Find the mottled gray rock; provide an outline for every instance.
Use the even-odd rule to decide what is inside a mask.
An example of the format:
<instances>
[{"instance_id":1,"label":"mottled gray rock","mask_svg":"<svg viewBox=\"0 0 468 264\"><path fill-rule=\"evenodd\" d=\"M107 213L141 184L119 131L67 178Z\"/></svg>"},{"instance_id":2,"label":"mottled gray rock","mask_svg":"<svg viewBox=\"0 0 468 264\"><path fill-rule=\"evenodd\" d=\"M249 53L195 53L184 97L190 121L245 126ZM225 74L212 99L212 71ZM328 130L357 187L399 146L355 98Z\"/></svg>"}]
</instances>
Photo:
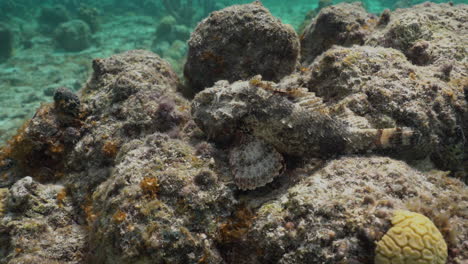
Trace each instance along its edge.
<instances>
[{"instance_id":1,"label":"mottled gray rock","mask_svg":"<svg viewBox=\"0 0 468 264\"><path fill-rule=\"evenodd\" d=\"M128 198L128 205L133 204L135 198L142 199L142 205L159 196L172 197L176 191L187 191L191 198L201 199L191 212L180 211L181 199L165 200L174 212L174 217L162 214L161 222L172 223L175 216L191 218L202 209L207 218L198 222L188 220L179 224L176 231L169 223L166 229L160 229L160 234L170 239L161 246L171 251L160 250L154 237L148 237L148 250L157 247L161 261L171 259L173 263L185 263L189 260L199 261L213 246L200 229L216 217L230 212L212 212L209 203L214 203L220 192L225 192L228 198L230 194L224 186L203 187L204 192L214 192L202 199L193 188L198 188L193 180L197 174L209 175L209 158L202 161L194 155L195 150L187 143L173 138L183 138L196 127L189 124L189 105L181 96L175 93L179 81L169 64L153 53L145 51L130 51L104 59L93 60L94 72L79 98L63 88L56 93L55 105L49 104L39 109L35 116L0 157L2 166L7 157L18 161L6 172L9 177L7 183L3 177L1 183L10 186L11 182L28 172L33 176L20 180L10 188L12 192L10 206L5 209L7 216L16 211L16 220L4 217L5 230L28 221L42 221L42 216L29 214L28 206L41 206L46 200L34 196L43 185L36 182L59 182L67 186L66 196L48 189L56 205L61 206L61 200L70 198L70 202L73 206L69 216L79 224L41 233L42 237L32 237L31 247L43 243L51 252L41 249L38 255L32 254L28 247L23 254L14 253L19 250L7 243L0 251L6 260L12 259L12 263L45 263L66 258L62 263L88 263L95 260L101 263L114 263L114 259L129 260L134 257L135 250L141 250L142 243L126 240L131 236L122 231L120 225L116 224L122 216L103 199L97 200L102 194L98 192L93 196L95 189L103 182L101 189L110 184L114 189L113 181L105 182L109 177L122 179L124 183L129 175L135 176L135 185L130 188L136 191L135 196L122 195L122 202ZM91 254L84 254L75 243L90 234L83 226L96 226L95 241L108 242L108 246L93 242ZM134 226L142 227L133 239L141 239L143 235L152 235L157 225L143 214L135 215ZM143 155L134 160L130 150L140 147L145 141L137 140L154 133L150 146L144 147ZM161 188L157 182L143 181L151 170L155 170L159 166L163 166L160 178L153 178L161 183ZM95 247L106 248L111 255L94 252ZM188 167L185 173L175 165L184 161ZM159 211L158 200L149 204L156 206L145 213ZM21 235L7 233L5 239L19 239ZM181 255L176 250L185 245L188 255ZM220 198L221 206L226 210L230 202ZM70 232L70 240L65 241L61 232ZM76 257L70 257L69 248L75 248ZM112 227L99 225L110 220ZM165 167L172 158L175 166ZM214 249L210 259L217 259ZM180 240L182 235L186 236L187 242ZM156 149L158 145L162 148L158 155ZM148 159L143 167L137 165ZM149 257L142 253L142 261ZM133 169L142 169L139 174ZM122 211L130 215L134 212ZM123 160L127 162L118 167ZM217 191L217 187L226 189ZM74 103L70 110L69 103ZM111 214L104 214L109 209ZM85 256L92 260L84 260Z\"/></svg>"},{"instance_id":2,"label":"mottled gray rock","mask_svg":"<svg viewBox=\"0 0 468 264\"><path fill-rule=\"evenodd\" d=\"M259 1L250 4L242 5L235 5L213 13L199 24L193 33L189 41L188 59L185 65L184 74L187 79L189 88L193 92L197 92L211 86L218 80L226 80L230 81L245 80L260 73L266 80L278 80L294 71L298 61L299 49L299 40L292 27L281 23L279 19L275 18Z\"/></svg>"},{"instance_id":3,"label":"mottled gray rock","mask_svg":"<svg viewBox=\"0 0 468 264\"><path fill-rule=\"evenodd\" d=\"M84 263L87 246L87 237L85 226L78 225L75 221L75 210L64 186L48 184L44 185L35 181L30 177L25 177L14 184L5 198L5 212L0 219L0 263L4 264L31 263L62 263L71 264Z\"/></svg>"},{"instance_id":4,"label":"mottled gray rock","mask_svg":"<svg viewBox=\"0 0 468 264\"><path fill-rule=\"evenodd\" d=\"M77 187L76 191L77 199L84 200L87 192L81 190L94 186L107 178L114 164L114 160L121 146L132 139L143 137L154 132L171 133L172 136L177 137L188 119L188 110L183 107L188 104L183 98L175 93L179 83L179 79L168 63L155 54L147 51L137 50L123 53L104 59L94 59L93 64L94 72L83 90L81 100L86 116L83 121L82 129L86 131L77 143L66 162L67 168L73 172L68 179Z\"/></svg>"},{"instance_id":5,"label":"mottled gray rock","mask_svg":"<svg viewBox=\"0 0 468 264\"><path fill-rule=\"evenodd\" d=\"M456 170L463 170L462 166L465 142L464 136L468 131L466 125L466 104L463 91L444 82L432 76L432 72L424 68L415 66L406 60L403 54L393 49L379 48L373 48L365 46L355 46L351 48L344 48L336 47L326 52L311 65L309 71L305 71L302 76L296 79L297 85L301 84L324 100L331 111L331 115L339 117L352 126L363 128L409 127L420 132L423 143L422 148L411 150L399 158L417 159L430 155L432 160L442 169Z\"/></svg>"},{"instance_id":6,"label":"mottled gray rock","mask_svg":"<svg viewBox=\"0 0 468 264\"><path fill-rule=\"evenodd\" d=\"M74 20L60 24L55 30L54 33L54 40L58 48L62 49L66 51L74 52L81 51L90 47L91 43L91 31L87 23L81 20Z\"/></svg>"},{"instance_id":7,"label":"mottled gray rock","mask_svg":"<svg viewBox=\"0 0 468 264\"><path fill-rule=\"evenodd\" d=\"M303 180L274 199L261 205L256 212L255 219L245 241L246 246L232 255L239 256L231 263L279 263L283 264L316 263L373 263L375 242L379 241L388 229L394 211L400 209L423 213L433 220L443 234L446 241L449 245L450 258L448 263L461 263L468 257L464 243L468 238L468 231L463 227L467 214L466 210L468 191L463 183L455 181L449 187L445 181L453 181L442 173L420 173L403 162L381 157L349 157L330 161L321 169L315 173L296 171L305 176ZM241 256L262 252L256 255L256 261L244 262ZM445 224L444 216L449 219Z\"/></svg>"},{"instance_id":8,"label":"mottled gray rock","mask_svg":"<svg viewBox=\"0 0 468 264\"><path fill-rule=\"evenodd\" d=\"M59 87L54 93L54 97L55 108L65 114L76 116L80 113L80 100L78 96L71 91L65 87Z\"/></svg>"},{"instance_id":9,"label":"mottled gray rock","mask_svg":"<svg viewBox=\"0 0 468 264\"><path fill-rule=\"evenodd\" d=\"M301 36L301 60L307 65L311 63L316 57L334 45L349 46L356 44L362 45L375 26L376 20L374 16L367 13L360 3L341 3L339 4L323 8L317 16L311 20L304 30Z\"/></svg>"},{"instance_id":10,"label":"mottled gray rock","mask_svg":"<svg viewBox=\"0 0 468 264\"><path fill-rule=\"evenodd\" d=\"M452 80L467 78L468 77L466 64L468 51L467 52L468 41L466 36L468 35L468 5L464 4L453 5L448 3L438 4L428 2L409 8L395 10L390 15L389 21L386 25L378 26L366 42L369 45L388 47L394 48L399 50L405 54L411 62L417 65L426 65L435 67L433 70L436 74L443 77L441 70L435 69L448 65L453 65Z\"/></svg>"},{"instance_id":11,"label":"mottled gray rock","mask_svg":"<svg viewBox=\"0 0 468 264\"><path fill-rule=\"evenodd\" d=\"M62 23L66 22L72 19L71 18L71 17L65 6L61 5L56 5L52 6L45 6L41 8L39 13L38 20L40 24L44 27L49 30L56 27Z\"/></svg>"},{"instance_id":12,"label":"mottled gray rock","mask_svg":"<svg viewBox=\"0 0 468 264\"><path fill-rule=\"evenodd\" d=\"M201 188L195 183L199 173L205 176L211 174L209 159L200 159L194 164L195 150L185 142L175 139L171 139L166 135L156 133L140 140L135 140L124 145L117 158L116 165L109 178L98 187L93 195L93 211L96 212L97 220L92 227L90 248L95 252L91 258L92 263L196 263L203 260L207 263L224 263L214 243L218 228L218 218L230 215L230 211L236 203L231 190L222 184L211 184L205 188Z\"/></svg>"}]
</instances>

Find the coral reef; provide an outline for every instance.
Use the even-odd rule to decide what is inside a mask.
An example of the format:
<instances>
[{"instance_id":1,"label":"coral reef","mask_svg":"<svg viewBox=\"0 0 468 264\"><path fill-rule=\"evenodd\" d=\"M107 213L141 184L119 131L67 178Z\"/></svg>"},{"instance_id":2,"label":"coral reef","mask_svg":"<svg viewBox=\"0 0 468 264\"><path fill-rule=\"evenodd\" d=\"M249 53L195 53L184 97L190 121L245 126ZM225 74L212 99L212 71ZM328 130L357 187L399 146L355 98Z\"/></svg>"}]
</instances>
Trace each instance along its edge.
<instances>
[{"instance_id":1,"label":"coral reef","mask_svg":"<svg viewBox=\"0 0 468 264\"><path fill-rule=\"evenodd\" d=\"M69 86L52 77L47 91L53 102L43 104L36 113L0 151L0 264L41 263L175 263L263 264L340 263L371 264L382 260L384 244L392 236L402 245L404 241L396 237L403 222L411 222L409 227L428 226L442 246L441 256L450 264L463 264L468 258L468 187L457 176L464 179L467 128L464 59L456 59L463 50L454 50L446 59L439 53L423 53L447 44L446 32L439 36L445 40L427 38L404 49L380 43L382 32L390 31L399 20L404 26L410 9L384 13L375 20L356 5L343 4L337 7L323 7L317 19L324 16L349 26L345 31L336 28L306 65L299 66L299 40L292 30L278 21L258 2L213 12L192 35L186 71L190 92L197 93L191 102L179 92L186 91L173 68L157 54L142 50L133 50L92 59L92 73L84 85ZM466 34L458 21L467 7L461 4L455 12L450 5L423 4L415 8L427 17L433 8L434 20L440 17L454 34ZM161 31L169 30L174 38L161 41L160 54L176 61L186 46L180 39L186 33L177 20ZM147 25L146 30L134 35L154 36L154 20L128 16L126 22ZM93 35L97 42L109 36L104 33L112 28L116 37L125 34L114 20ZM59 52L66 58L78 57L86 64L93 48L79 53ZM124 51L134 38L118 39ZM140 4L120 1L118 10ZM338 14L350 12L358 16L349 21ZM33 40L38 47L50 37L40 36ZM453 20L438 10L445 7L453 14ZM423 30L430 22L416 15ZM220 57L225 64L222 73L216 65ZM79 8L77 1L69 1L65 6ZM455 35L453 45L458 48L462 40ZM150 47L152 39L147 37L141 46ZM206 1L206 8L214 8L213 1ZM416 238L406 227L406 237ZM400 222L402 213L410 218ZM76 68L84 75L87 68ZM317 28L306 33L322 32ZM171 4L190 3L182 0Z\"/></svg>"},{"instance_id":2,"label":"coral reef","mask_svg":"<svg viewBox=\"0 0 468 264\"><path fill-rule=\"evenodd\" d=\"M54 39L57 47L62 49L66 51L76 52L77 51L81 51L91 46L91 32L89 27L87 23L81 20L71 20L73 21L66 22L59 25L54 32Z\"/></svg>"},{"instance_id":3,"label":"coral reef","mask_svg":"<svg viewBox=\"0 0 468 264\"><path fill-rule=\"evenodd\" d=\"M162 4L163 4L167 12L168 13L176 19L179 23L187 25L191 25L194 22L195 8L193 5L193 1L191 0L186 1L182 0L162 0Z\"/></svg>"},{"instance_id":4,"label":"coral reef","mask_svg":"<svg viewBox=\"0 0 468 264\"><path fill-rule=\"evenodd\" d=\"M242 5L236 5L214 12L197 26L189 41L188 57L184 70L184 74L187 79L190 91L196 92L211 86L218 80L226 80L230 81L245 80L260 73L266 80L278 80L294 71L298 61L299 51L299 43L297 35L291 27L283 24L268 11L259 1L250 4Z\"/></svg>"},{"instance_id":5,"label":"coral reef","mask_svg":"<svg viewBox=\"0 0 468 264\"><path fill-rule=\"evenodd\" d=\"M396 211L392 219L392 227L382 238L377 244L375 263L380 264L396 262L430 263L437 264L444 264L447 260L447 245L438 229L428 218L423 215L406 211Z\"/></svg>"}]
</instances>

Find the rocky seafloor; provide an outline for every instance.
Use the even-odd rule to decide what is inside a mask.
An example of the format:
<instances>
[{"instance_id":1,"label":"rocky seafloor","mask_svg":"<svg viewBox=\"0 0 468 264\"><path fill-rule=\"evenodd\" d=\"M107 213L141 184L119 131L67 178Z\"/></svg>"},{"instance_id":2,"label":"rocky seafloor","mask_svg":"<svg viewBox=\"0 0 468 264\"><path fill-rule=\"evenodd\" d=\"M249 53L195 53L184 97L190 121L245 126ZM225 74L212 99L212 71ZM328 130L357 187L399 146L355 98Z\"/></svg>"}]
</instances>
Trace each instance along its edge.
<instances>
[{"instance_id":1,"label":"rocky seafloor","mask_svg":"<svg viewBox=\"0 0 468 264\"><path fill-rule=\"evenodd\" d=\"M384 12L379 16L369 14L358 4L345 3L324 8L305 26L301 35L274 17L258 2L215 11L198 25L190 37L183 81L169 63L150 51L134 50L92 60L92 75L79 91L74 93L74 87L61 87L53 91L53 102L42 105L0 152L0 263L233 263L357 263L452 263L465 264L468 259L468 195L466 169L468 119L467 90L468 5L426 3L410 8Z\"/></svg>"}]
</instances>

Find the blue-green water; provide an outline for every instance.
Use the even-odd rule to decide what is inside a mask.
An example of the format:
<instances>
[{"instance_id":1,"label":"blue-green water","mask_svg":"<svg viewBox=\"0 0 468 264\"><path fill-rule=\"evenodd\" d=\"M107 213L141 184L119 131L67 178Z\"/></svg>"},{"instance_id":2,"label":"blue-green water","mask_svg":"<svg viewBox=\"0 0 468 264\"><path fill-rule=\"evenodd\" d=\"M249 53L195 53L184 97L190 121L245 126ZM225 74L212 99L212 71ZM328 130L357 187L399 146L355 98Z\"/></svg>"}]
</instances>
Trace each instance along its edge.
<instances>
[{"instance_id":1,"label":"blue-green water","mask_svg":"<svg viewBox=\"0 0 468 264\"><path fill-rule=\"evenodd\" d=\"M197 23L213 11L234 4L252 2L247 0L139 0L129 1L107 0L102 1L80 0L50 0L46 1L30 0L0 0L0 144L10 137L25 120L31 117L41 102L49 101L53 92L57 87L65 86L77 91L82 87L89 75L91 68L91 59L98 57L104 57L127 50L136 49L147 49L157 53L171 63L177 72L181 73L187 48L186 42ZM321 7L347 1L315 0L265 0L261 2L276 16L284 22L292 25L299 31L306 15L313 16ZM369 12L377 14L386 9L404 8L423 2L422 0L364 0L363 5ZM468 3L468 0L455 0L454 3Z\"/></svg>"}]
</instances>

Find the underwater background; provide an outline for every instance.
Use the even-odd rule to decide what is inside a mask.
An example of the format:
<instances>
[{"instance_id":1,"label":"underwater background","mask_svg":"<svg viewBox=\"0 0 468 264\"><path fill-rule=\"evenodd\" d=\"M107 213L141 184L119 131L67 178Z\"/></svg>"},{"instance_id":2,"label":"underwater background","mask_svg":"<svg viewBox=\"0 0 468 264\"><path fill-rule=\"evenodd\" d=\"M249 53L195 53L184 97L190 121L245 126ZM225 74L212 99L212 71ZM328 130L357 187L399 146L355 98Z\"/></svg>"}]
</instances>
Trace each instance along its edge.
<instances>
[{"instance_id":1,"label":"underwater background","mask_svg":"<svg viewBox=\"0 0 468 264\"><path fill-rule=\"evenodd\" d=\"M43 102L51 101L53 93L56 88L64 86L76 91L82 87L91 71L91 59L99 57L104 57L127 50L144 49L153 51L171 63L177 73L181 75L187 48L186 42L196 24L213 11L230 5L252 2L245 0L145 0L125 1L111 0L98 2L94 1L61 0L47 1L21 0L0 0L0 145L13 135L25 119L31 118L36 108ZM274 14L281 19L283 23L290 24L300 33L305 21L310 21L323 7L337 3L354 1L310 0L265 0L261 2ZM366 0L361 3L371 13L379 14L385 9L406 8L425 1L419 0ZM468 0L456 0L452 3L468 3ZM432 1L439 3L448 1Z\"/></svg>"}]
</instances>

